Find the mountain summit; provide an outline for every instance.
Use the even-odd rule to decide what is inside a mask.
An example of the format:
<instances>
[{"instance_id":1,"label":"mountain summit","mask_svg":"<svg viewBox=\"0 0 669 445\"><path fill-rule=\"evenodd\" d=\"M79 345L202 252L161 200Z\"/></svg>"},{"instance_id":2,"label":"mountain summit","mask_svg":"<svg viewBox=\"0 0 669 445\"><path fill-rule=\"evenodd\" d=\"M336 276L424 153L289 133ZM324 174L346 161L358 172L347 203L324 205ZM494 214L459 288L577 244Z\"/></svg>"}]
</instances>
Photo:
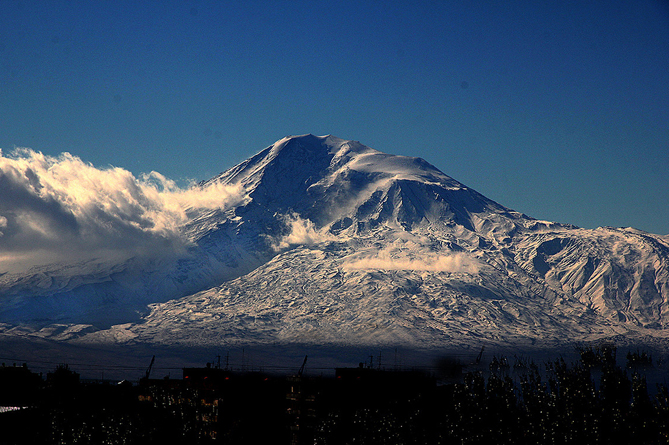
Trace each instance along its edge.
<instances>
[{"instance_id":1,"label":"mountain summit","mask_svg":"<svg viewBox=\"0 0 669 445\"><path fill-rule=\"evenodd\" d=\"M394 223L408 230L418 224L443 222L461 224L473 230L472 214L503 214L512 218L510 211L459 183L420 158L392 155L379 152L354 141L347 141L331 136L304 135L284 138L247 160L201 185L206 187L216 183L241 186L247 192L250 199L241 212L255 212L252 217L263 219L261 214L296 214L336 233L351 227L351 232L374 228L380 224Z\"/></svg>"},{"instance_id":2,"label":"mountain summit","mask_svg":"<svg viewBox=\"0 0 669 445\"><path fill-rule=\"evenodd\" d=\"M422 159L385 154L355 142L328 136L303 135L281 139L256 155L190 190L196 195L226 190L219 204L206 207L190 205L180 231L187 242L183 251L173 259L130 259L124 262L102 261L64 267L55 265L21 275L5 274L0 285L0 321L32 324L32 334L80 342L135 341L168 344L290 343L432 345L478 344L481 340L509 344L555 343L617 336L662 338L669 323L669 239L632 229L603 228L588 230L558 223L539 221L504 207L449 177Z\"/></svg>"}]
</instances>

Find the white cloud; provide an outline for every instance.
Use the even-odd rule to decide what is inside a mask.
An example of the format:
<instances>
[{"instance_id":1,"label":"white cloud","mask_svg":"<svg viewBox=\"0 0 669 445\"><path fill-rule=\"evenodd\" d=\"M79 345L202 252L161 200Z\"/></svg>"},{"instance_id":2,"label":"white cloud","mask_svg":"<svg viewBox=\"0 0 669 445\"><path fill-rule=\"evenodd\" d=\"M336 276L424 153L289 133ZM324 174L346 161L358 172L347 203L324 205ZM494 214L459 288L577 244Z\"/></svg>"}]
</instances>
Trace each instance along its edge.
<instances>
[{"instance_id":1,"label":"white cloud","mask_svg":"<svg viewBox=\"0 0 669 445\"><path fill-rule=\"evenodd\" d=\"M423 255L409 255L401 251L385 249L375 254L359 255L344 262L343 269L348 270L367 270L371 269L386 270L405 270L438 272L461 273L477 273L480 268L480 263L468 254L460 252L456 252L445 254L430 253Z\"/></svg>"},{"instance_id":2,"label":"white cloud","mask_svg":"<svg viewBox=\"0 0 669 445\"><path fill-rule=\"evenodd\" d=\"M295 245L312 245L322 242L334 240L336 238L325 229L317 229L311 220L301 218L297 213L284 217L284 220L289 229L289 233L278 240L274 243L275 250L283 249Z\"/></svg>"},{"instance_id":3,"label":"white cloud","mask_svg":"<svg viewBox=\"0 0 669 445\"><path fill-rule=\"evenodd\" d=\"M63 261L84 256L94 257L103 253L115 252L129 255L179 253L187 244L181 229L187 218L187 212L194 208L222 208L241 199L241 189L217 184L204 188L196 186L186 189L178 188L175 183L156 172L137 178L127 170L115 167L100 169L68 153L53 158L28 149L18 149L7 155L0 153L0 273L17 262L27 267L53 261L57 258Z\"/></svg>"}]
</instances>

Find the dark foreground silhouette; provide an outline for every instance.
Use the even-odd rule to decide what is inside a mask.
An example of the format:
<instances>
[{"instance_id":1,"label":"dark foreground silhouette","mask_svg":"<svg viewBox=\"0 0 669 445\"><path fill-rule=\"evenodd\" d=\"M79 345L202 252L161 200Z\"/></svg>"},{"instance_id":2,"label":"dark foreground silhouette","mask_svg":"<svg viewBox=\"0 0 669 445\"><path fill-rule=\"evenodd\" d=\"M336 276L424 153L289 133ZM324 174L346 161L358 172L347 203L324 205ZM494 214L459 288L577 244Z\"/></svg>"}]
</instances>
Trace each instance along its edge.
<instances>
[{"instance_id":1,"label":"dark foreground silhouette","mask_svg":"<svg viewBox=\"0 0 669 445\"><path fill-rule=\"evenodd\" d=\"M441 364L439 373L378 369L363 364L356 368L338 368L334 378L304 377L301 372L290 377L251 373L239 373L213 366L184 369L183 379L141 380L139 384L82 384L76 372L62 365L44 379L22 366L0 367L0 406L7 407L0 415L0 444L308 444L537 444L599 443L604 444L657 444L669 442L669 392L663 383L649 389L643 372L654 364L646 353L629 353L624 367L617 364L615 347L581 348L579 361L569 364L562 357L539 365L527 360L516 359L512 366L504 357L495 357L489 365L461 375L458 362Z\"/></svg>"}]
</instances>

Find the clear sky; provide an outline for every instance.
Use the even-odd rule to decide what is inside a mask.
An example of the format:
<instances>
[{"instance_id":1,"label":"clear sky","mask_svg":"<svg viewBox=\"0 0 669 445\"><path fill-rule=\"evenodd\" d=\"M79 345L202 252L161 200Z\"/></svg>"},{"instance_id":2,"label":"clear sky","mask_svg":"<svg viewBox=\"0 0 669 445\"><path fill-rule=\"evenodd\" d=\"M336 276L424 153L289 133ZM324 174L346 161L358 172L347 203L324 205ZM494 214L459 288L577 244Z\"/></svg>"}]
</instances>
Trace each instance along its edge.
<instances>
[{"instance_id":1,"label":"clear sky","mask_svg":"<svg viewBox=\"0 0 669 445\"><path fill-rule=\"evenodd\" d=\"M287 135L310 133L353 139L384 152L422 157L446 173L501 204L537 218L588 226L631 226L654 233L669 234L669 4L666 0L348 1L137 1L85 0L44 1L0 0L0 147L5 155L15 147L28 147L52 156L67 151L102 169L113 164L137 175L154 170L180 182L207 179Z\"/></svg>"}]
</instances>

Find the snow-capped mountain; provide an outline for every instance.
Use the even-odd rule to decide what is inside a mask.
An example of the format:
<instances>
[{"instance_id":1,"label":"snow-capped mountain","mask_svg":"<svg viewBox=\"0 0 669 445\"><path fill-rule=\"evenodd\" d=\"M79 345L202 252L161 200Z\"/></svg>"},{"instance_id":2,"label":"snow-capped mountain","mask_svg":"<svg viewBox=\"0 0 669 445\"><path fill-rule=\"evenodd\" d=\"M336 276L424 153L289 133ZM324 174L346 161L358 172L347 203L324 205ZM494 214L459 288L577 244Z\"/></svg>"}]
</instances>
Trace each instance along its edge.
<instances>
[{"instance_id":1,"label":"snow-capped mountain","mask_svg":"<svg viewBox=\"0 0 669 445\"><path fill-rule=\"evenodd\" d=\"M171 258L104 259L82 265L55 266L19 276L6 274L0 278L0 321L13 322L41 319L41 323L116 325L104 330L80 329L59 338L79 337L77 342L132 341L198 345L243 342L434 345L476 343L482 338L503 343L556 342L609 337L617 335L664 337L669 321L669 238L630 229L602 228L591 230L537 220L503 207L453 179L420 158L384 154L358 143L327 136L306 135L281 139L258 154L197 187L202 192L221 186L240 190L240 198L229 205L211 209L191 208L181 230L190 243L182 256ZM53 337L53 327L43 331Z\"/></svg>"}]
</instances>

